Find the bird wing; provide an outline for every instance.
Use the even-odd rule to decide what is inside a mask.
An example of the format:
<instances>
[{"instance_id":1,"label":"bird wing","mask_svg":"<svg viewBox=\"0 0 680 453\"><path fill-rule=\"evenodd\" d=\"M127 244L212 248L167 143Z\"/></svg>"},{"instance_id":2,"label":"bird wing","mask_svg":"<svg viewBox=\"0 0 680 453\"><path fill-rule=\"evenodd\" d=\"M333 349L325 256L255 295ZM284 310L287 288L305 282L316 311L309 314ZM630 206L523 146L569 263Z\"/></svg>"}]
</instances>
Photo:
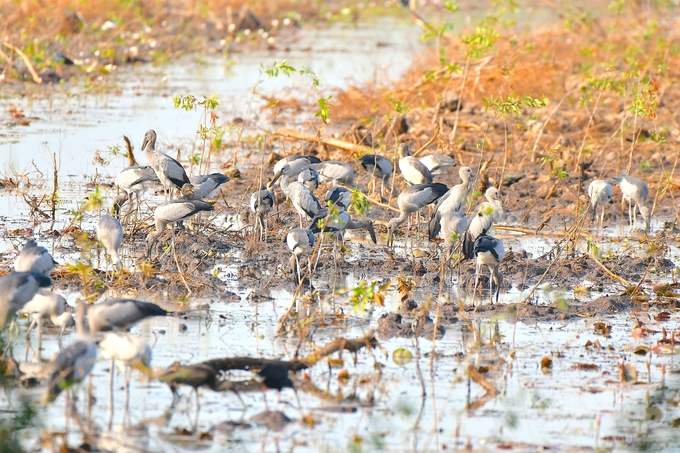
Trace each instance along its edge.
<instances>
[{"instance_id":1,"label":"bird wing","mask_svg":"<svg viewBox=\"0 0 680 453\"><path fill-rule=\"evenodd\" d=\"M214 206L206 202L199 200L177 200L161 204L157 207L154 215L159 216L169 222L174 222L186 219L201 211L210 211L214 210Z\"/></svg>"},{"instance_id":2,"label":"bird wing","mask_svg":"<svg viewBox=\"0 0 680 453\"><path fill-rule=\"evenodd\" d=\"M178 188L181 188L184 184L191 183L182 165L178 161L171 157L162 153L163 158L160 164L160 168L169 181Z\"/></svg>"}]
</instances>

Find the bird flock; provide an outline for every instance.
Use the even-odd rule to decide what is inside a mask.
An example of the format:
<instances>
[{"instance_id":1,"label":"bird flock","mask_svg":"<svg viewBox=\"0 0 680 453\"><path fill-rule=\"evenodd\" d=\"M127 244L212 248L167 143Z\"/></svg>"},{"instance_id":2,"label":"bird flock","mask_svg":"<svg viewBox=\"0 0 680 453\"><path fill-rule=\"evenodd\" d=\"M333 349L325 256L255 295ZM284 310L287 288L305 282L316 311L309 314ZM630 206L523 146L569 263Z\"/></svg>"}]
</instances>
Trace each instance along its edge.
<instances>
[{"instance_id":1,"label":"bird flock","mask_svg":"<svg viewBox=\"0 0 680 453\"><path fill-rule=\"evenodd\" d=\"M151 348L142 339L126 331L144 319L171 315L156 304L129 298L105 299L89 306L79 301L74 319L63 296L51 291L50 274L57 264L46 249L29 238L16 258L13 272L0 278L0 331L10 324L9 349L17 334L15 314L24 314L32 320L26 335L37 325L39 349L43 333L43 323L48 320L59 329L59 339L64 330L75 325L78 339L62 349L50 362L50 371L45 390L45 400L50 403L64 390L83 381L93 368L98 356L110 360L110 384L113 389L114 362L124 367L127 390L132 369L151 375ZM457 164L448 156L433 153L420 159L413 156L408 144L398 145L398 161L377 155L363 155L356 164L370 175L374 193L379 180L381 197L386 190L391 194L396 190L394 167L398 168L407 186L395 199L399 214L386 223L387 247L394 247L396 231L408 221L405 244L414 225L417 233L422 213L428 206L427 235L431 240L443 238L443 258L450 259L456 247L461 249L460 260L476 260L475 292L477 288L482 266L490 269L489 298L498 303L503 277L499 267L506 253L502 241L488 234L494 225L507 215L499 188L487 187L485 201L468 211L468 206L480 178L472 168L463 165L457 172L461 182L449 188L433 179ZM378 243L373 220L366 217L352 218L350 210L356 193L368 191L363 185L357 184L353 165L339 161L322 161L312 156L294 155L281 159L274 167L271 182L250 194L250 208L255 216L253 235L259 241L268 241L268 220L276 206L275 190L280 190L296 212L299 225L286 232L285 241L291 253L290 262L296 282L302 285L307 275L310 292L315 269L313 256L325 237L329 237L335 250L348 230L365 230L374 244ZM167 226L171 225L173 250L175 243L175 225L200 213L214 211L214 203L207 201L230 179L219 173L189 177L181 163L156 148L156 132L150 129L145 135L142 148L149 165L127 167L116 176L116 184L124 193L113 200L112 215L102 214L96 228L96 235L116 270L124 268L120 253L124 237L120 219L125 203L132 207L136 197L136 215L140 215L140 196L151 184L162 185L165 200L153 209L154 228L146 237L146 257L150 258ZM646 206L649 187L640 179L622 173L609 181L595 180L587 187L594 219L603 228L605 205L613 199L612 185L619 185L623 202L628 201L630 225L635 227L639 211L647 231L650 226L650 209ZM260 371L266 385L274 388L293 387L286 371L272 365ZM175 384L201 382L207 368L199 366L187 377L176 373L164 378L174 390ZM217 389L214 373L208 372L207 387ZM315 194L327 185L323 202ZM179 198L173 199L174 191L179 190Z\"/></svg>"}]
</instances>

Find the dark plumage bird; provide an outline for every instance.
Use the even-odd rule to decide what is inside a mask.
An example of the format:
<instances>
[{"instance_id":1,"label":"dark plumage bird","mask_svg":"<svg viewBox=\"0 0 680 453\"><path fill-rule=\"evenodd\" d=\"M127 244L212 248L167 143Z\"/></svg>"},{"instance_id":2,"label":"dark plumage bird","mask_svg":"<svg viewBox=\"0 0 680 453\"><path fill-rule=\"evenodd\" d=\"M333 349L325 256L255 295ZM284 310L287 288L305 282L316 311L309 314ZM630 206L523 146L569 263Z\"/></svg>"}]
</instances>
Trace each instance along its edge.
<instances>
[{"instance_id":1,"label":"dark plumage bird","mask_svg":"<svg viewBox=\"0 0 680 453\"><path fill-rule=\"evenodd\" d=\"M177 390L177 385L185 385L193 388L196 395L196 401L197 409L200 408L198 393L198 388L204 387L217 392L230 390L234 392L243 403L232 382L225 380L219 380L220 370L215 368L210 362L206 362L193 365L182 366L175 364L169 367L158 379L168 385L173 394L173 406L179 398Z\"/></svg>"},{"instance_id":2,"label":"dark plumage bird","mask_svg":"<svg viewBox=\"0 0 680 453\"><path fill-rule=\"evenodd\" d=\"M282 365L274 364L266 364L257 372L258 376L262 377L264 386L268 389L273 389L280 391L284 388L294 388L293 381L289 378L288 369Z\"/></svg>"},{"instance_id":3,"label":"dark plumage bird","mask_svg":"<svg viewBox=\"0 0 680 453\"><path fill-rule=\"evenodd\" d=\"M32 300L40 288L50 287L51 283L50 278L39 272L14 272L0 278L0 330L3 330L8 320L13 317L15 313L24 307L28 302Z\"/></svg>"},{"instance_id":4,"label":"dark plumage bird","mask_svg":"<svg viewBox=\"0 0 680 453\"><path fill-rule=\"evenodd\" d=\"M28 240L15 260L15 272L38 272L48 276L55 267L56 263L46 248L39 246L34 240Z\"/></svg>"},{"instance_id":5,"label":"dark plumage bird","mask_svg":"<svg viewBox=\"0 0 680 453\"><path fill-rule=\"evenodd\" d=\"M92 335L101 331L107 331L127 329L131 327L138 322L146 318L156 316L167 316L168 312L155 304L134 299L126 299L119 298L115 299L109 299L91 306L88 311L88 324Z\"/></svg>"},{"instance_id":6,"label":"dark plumage bird","mask_svg":"<svg viewBox=\"0 0 680 453\"><path fill-rule=\"evenodd\" d=\"M476 292L481 266L486 265L489 269L491 274L489 279L490 293L492 304L493 302L493 291L494 283L496 288L495 295L495 300L498 304L500 289L503 278L500 268L500 264L505 256L505 250L501 241L491 236L481 236L474 242L473 253L477 260L476 267L476 274L474 291Z\"/></svg>"}]
</instances>

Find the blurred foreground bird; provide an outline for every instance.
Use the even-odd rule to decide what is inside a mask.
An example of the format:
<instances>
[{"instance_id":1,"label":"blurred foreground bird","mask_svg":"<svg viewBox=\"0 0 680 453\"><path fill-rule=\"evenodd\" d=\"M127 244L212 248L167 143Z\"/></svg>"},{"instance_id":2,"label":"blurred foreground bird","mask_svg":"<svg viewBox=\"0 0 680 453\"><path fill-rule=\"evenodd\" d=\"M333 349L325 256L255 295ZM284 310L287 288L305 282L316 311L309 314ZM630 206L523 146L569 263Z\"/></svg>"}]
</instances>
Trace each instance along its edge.
<instances>
[{"instance_id":1,"label":"blurred foreground bird","mask_svg":"<svg viewBox=\"0 0 680 453\"><path fill-rule=\"evenodd\" d=\"M149 164L151 165L165 190L165 197L167 201L170 198L173 186L179 189L185 184L191 183L183 167L178 161L167 155L155 149L155 145L157 136L155 130L150 130L146 132L142 146Z\"/></svg>"},{"instance_id":2,"label":"blurred foreground bird","mask_svg":"<svg viewBox=\"0 0 680 453\"><path fill-rule=\"evenodd\" d=\"M60 339L65 329L73 325L73 316L65 310L67 305L64 298L60 295L44 288L40 288L32 299L19 311L28 315L31 319L31 323L26 332L26 337L28 337L33 328L37 325L38 329L38 350L41 350L42 340L42 327L44 319L49 319L55 327L60 327L58 339Z\"/></svg>"},{"instance_id":3,"label":"blurred foreground bird","mask_svg":"<svg viewBox=\"0 0 680 453\"><path fill-rule=\"evenodd\" d=\"M216 392L227 391L233 391L245 407L245 404L236 390L232 382L219 379L220 371L210 364L206 362L193 365L182 366L177 363L172 365L162 374L158 378L158 380L167 384L172 392L173 396L173 401L172 406L174 407L179 398L177 390L177 385L186 385L192 387L195 393L197 413L200 408L198 388L205 387Z\"/></svg>"},{"instance_id":4,"label":"blurred foreground bird","mask_svg":"<svg viewBox=\"0 0 680 453\"><path fill-rule=\"evenodd\" d=\"M169 313L157 305L152 303L134 299L120 298L108 299L90 306L87 315L91 335L101 332L128 329L138 322L149 317L160 316L167 316Z\"/></svg>"},{"instance_id":5,"label":"blurred foreground bird","mask_svg":"<svg viewBox=\"0 0 680 453\"><path fill-rule=\"evenodd\" d=\"M263 396L267 411L269 411L266 396L266 391L269 389L273 389L277 390L277 401L280 401L280 393L283 388L290 388L295 390L293 382L289 377L287 368L281 365L273 364L266 364L257 373L263 380L264 387L263 390L264 395ZM295 392L296 396L297 398L297 392Z\"/></svg>"},{"instance_id":6,"label":"blurred foreground bird","mask_svg":"<svg viewBox=\"0 0 680 453\"><path fill-rule=\"evenodd\" d=\"M85 331L83 321L85 309L83 302L78 302L76 316L76 324L78 339L58 354L52 363L54 370L50 378L45 395L45 401L52 402L64 390L83 381L92 369L96 360L97 352L96 344L94 342Z\"/></svg>"},{"instance_id":7,"label":"blurred foreground bird","mask_svg":"<svg viewBox=\"0 0 680 453\"><path fill-rule=\"evenodd\" d=\"M55 268L56 263L46 248L39 246L34 240L28 240L15 260L14 268L16 272L38 272L48 276Z\"/></svg>"},{"instance_id":8,"label":"blurred foreground bird","mask_svg":"<svg viewBox=\"0 0 680 453\"><path fill-rule=\"evenodd\" d=\"M495 295L495 302L498 303L500 290L503 278L500 269L500 265L505 255L505 250L501 241L491 236L481 236L474 242L473 253L476 258L476 273L473 297L473 305L474 303L474 293L476 293L481 267L484 265L488 267L490 272L489 282L491 302L493 303L493 291L494 283L496 288Z\"/></svg>"},{"instance_id":9,"label":"blurred foreground bird","mask_svg":"<svg viewBox=\"0 0 680 453\"><path fill-rule=\"evenodd\" d=\"M14 272L0 277L0 331L4 329L8 320L14 320L15 313L23 308L28 302L32 300L40 288L45 288L50 286L51 282L50 278L39 272Z\"/></svg>"}]
</instances>

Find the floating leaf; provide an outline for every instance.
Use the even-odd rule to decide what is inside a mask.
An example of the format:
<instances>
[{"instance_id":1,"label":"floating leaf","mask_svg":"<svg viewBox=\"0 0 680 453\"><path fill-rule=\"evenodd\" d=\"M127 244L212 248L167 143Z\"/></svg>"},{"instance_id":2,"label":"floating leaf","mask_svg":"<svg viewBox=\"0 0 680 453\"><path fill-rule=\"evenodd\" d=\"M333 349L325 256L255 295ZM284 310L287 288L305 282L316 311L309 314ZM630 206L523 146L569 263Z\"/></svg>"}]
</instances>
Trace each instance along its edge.
<instances>
[{"instance_id":1,"label":"floating leaf","mask_svg":"<svg viewBox=\"0 0 680 453\"><path fill-rule=\"evenodd\" d=\"M401 348L397 349L393 352L393 360L395 364L400 365L405 365L411 362L413 358L412 352L406 349Z\"/></svg>"}]
</instances>

